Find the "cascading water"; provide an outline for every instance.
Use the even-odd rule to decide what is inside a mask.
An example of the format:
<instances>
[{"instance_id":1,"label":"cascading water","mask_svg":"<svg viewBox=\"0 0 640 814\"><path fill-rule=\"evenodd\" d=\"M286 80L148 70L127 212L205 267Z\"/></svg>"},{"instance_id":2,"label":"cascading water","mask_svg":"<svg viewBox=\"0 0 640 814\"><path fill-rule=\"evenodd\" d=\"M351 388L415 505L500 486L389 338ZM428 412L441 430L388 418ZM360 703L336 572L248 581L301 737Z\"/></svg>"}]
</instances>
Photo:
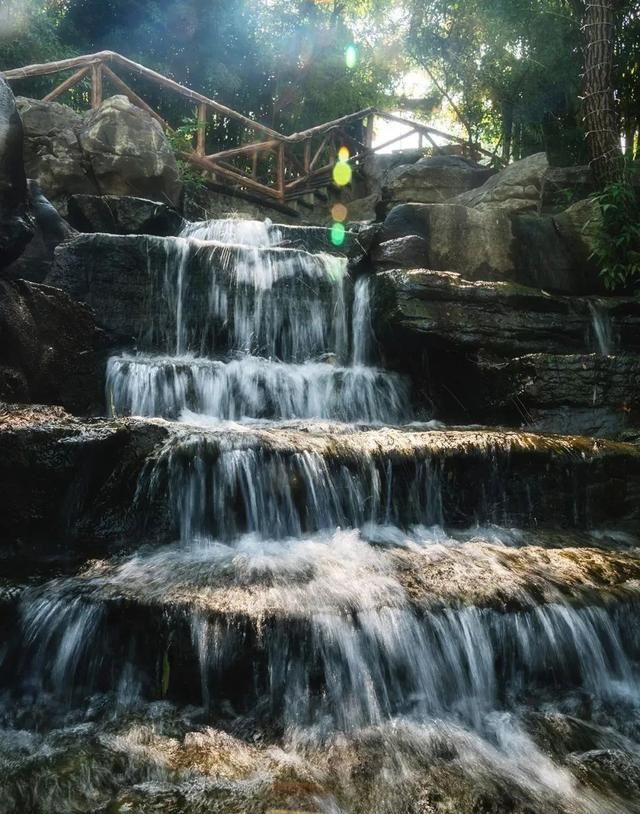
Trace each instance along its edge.
<instances>
[{"instance_id":1,"label":"cascading water","mask_svg":"<svg viewBox=\"0 0 640 814\"><path fill-rule=\"evenodd\" d=\"M540 532L533 509L526 516L534 531L481 527L455 531L444 526L460 508L446 498L456 478L411 445L410 391L402 378L376 367L370 280L349 281L344 257L283 247L285 228L266 223L224 220L190 225L179 239L155 239L164 263L151 267L150 323L140 331L139 350L109 359L106 388L112 415L169 418L167 439L142 470L131 509L165 505L178 539L161 548L142 532L120 555L24 589L11 626L16 632L0 657L12 669L0 687L0 766L5 777L0 814L17 811L52 812L318 812L325 814L525 814L618 814L640 810L620 777L640 778L640 636L636 630L640 568L629 539L624 557L608 563L621 538L564 529L554 538ZM497 454L488 448L474 496L482 522L511 516L510 493L503 482L510 478L508 450L498 468ZM533 502L534 474L524 493Z\"/></svg>"},{"instance_id":2,"label":"cascading water","mask_svg":"<svg viewBox=\"0 0 640 814\"><path fill-rule=\"evenodd\" d=\"M353 331L349 331L350 290L346 278L346 259L334 255L279 248L280 230L252 221L214 221L188 226L182 239L161 239L166 259L157 288L154 312L159 315L154 337L164 354L126 355L109 359L107 374L107 400L113 414L156 415L177 418L187 411L222 420L308 418L333 418L349 422L399 423L410 418L408 389L400 377L367 365L372 362L367 282L358 280L355 287ZM223 244L221 240L244 241L237 244Z\"/></svg>"}]
</instances>

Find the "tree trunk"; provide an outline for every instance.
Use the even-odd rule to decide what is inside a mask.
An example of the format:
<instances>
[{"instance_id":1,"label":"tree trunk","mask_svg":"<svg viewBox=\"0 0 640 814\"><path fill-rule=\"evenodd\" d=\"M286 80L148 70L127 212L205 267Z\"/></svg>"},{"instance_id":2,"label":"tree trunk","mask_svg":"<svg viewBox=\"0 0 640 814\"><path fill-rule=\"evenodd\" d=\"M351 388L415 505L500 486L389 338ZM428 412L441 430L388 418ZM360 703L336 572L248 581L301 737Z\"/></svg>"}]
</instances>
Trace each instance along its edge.
<instances>
[{"instance_id":1,"label":"tree trunk","mask_svg":"<svg viewBox=\"0 0 640 814\"><path fill-rule=\"evenodd\" d=\"M591 158L591 165L596 182L601 187L620 178L622 174L622 161L619 130L614 105L614 96L612 84L612 76L614 53L614 21L613 0L586 0L582 27L585 41L584 80L584 119Z\"/></svg>"},{"instance_id":2,"label":"tree trunk","mask_svg":"<svg viewBox=\"0 0 640 814\"><path fill-rule=\"evenodd\" d=\"M513 113L513 105L511 101L503 101L502 108L502 131L503 135L502 154L505 163L509 162L511 156L511 152L514 120Z\"/></svg>"}]
</instances>

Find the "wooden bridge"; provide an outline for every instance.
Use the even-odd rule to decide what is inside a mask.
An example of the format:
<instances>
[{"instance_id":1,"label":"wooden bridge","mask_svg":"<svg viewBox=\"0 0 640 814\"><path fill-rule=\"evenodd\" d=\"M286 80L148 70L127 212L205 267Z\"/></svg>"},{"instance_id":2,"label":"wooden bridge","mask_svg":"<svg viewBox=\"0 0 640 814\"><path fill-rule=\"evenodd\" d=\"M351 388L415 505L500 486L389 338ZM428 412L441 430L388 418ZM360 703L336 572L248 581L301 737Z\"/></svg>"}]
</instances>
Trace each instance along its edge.
<instances>
[{"instance_id":1,"label":"wooden bridge","mask_svg":"<svg viewBox=\"0 0 640 814\"><path fill-rule=\"evenodd\" d=\"M179 152L180 158L202 172L204 178L248 191L271 200L285 202L314 191L330 182L340 148L346 147L349 152L349 163L355 167L369 154L381 151L417 132L420 146L438 147L437 141L457 145L463 154L494 159L494 155L460 138L423 124L372 108L366 109L291 135L285 135L129 59L111 51L102 51L94 54L4 71L2 75L8 82L61 73L73 72L43 98L46 102L56 100L80 83L88 87L81 97L93 108L99 106L109 91L124 95L154 118L169 132L172 126L115 71L142 78L195 106L193 149ZM382 144L373 145L374 123L377 117L405 126L405 131ZM225 132L233 122L237 145L223 150L216 133Z\"/></svg>"}]
</instances>

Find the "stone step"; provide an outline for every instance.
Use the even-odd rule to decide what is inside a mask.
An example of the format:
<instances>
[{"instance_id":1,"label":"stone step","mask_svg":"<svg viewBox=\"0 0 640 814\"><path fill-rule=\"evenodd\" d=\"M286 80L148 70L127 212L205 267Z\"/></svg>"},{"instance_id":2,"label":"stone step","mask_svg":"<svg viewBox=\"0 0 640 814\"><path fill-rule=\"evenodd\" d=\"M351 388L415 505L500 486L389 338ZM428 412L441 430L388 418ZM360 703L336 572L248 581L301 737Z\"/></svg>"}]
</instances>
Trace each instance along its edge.
<instances>
[{"instance_id":1,"label":"stone step","mask_svg":"<svg viewBox=\"0 0 640 814\"><path fill-rule=\"evenodd\" d=\"M275 340L296 330L319 331L318 322L329 327L316 344L304 349L303 359L328 350L332 321L341 317L338 301L348 294L345 258L290 248L232 245L194 239L129 235L90 234L81 235L59 247L46 284L64 289L74 299L88 304L94 310L99 326L106 330L114 341L130 346L137 344L146 349L176 352L176 342L185 341L182 350L202 353L232 348L236 328L249 321L256 343L266 346L267 354L285 358L285 349L269 346L269 337ZM261 308L254 308L259 297Z\"/></svg>"},{"instance_id":2,"label":"stone step","mask_svg":"<svg viewBox=\"0 0 640 814\"><path fill-rule=\"evenodd\" d=\"M5 551L20 551L21 541L29 540L33 548L52 553L61 545L71 554L79 550L90 556L124 548L127 541L162 543L203 534L230 539L250 529L280 538L335 527L360 527L368 523L433 524L462 528L481 522L520 527L636 528L640 509L640 446L585 438L476 428L442 430L419 424L400 428L355 427L319 421L265 422L252 425L178 424L157 419L77 420L57 410L37 412L15 407L0 428L0 486L6 507L0 515L0 537Z\"/></svg>"},{"instance_id":3,"label":"stone step","mask_svg":"<svg viewBox=\"0 0 640 814\"><path fill-rule=\"evenodd\" d=\"M594 306L609 324L615 342L614 349L626 352L640 352L640 299L629 297L594 298L562 296L508 282L469 281L456 273L415 269L407 271L396 270L376 274L373 278L376 303L376 334L389 344L421 346L431 342L436 346L488 352L510 357L531 353L582 353L597 349L594 322Z\"/></svg>"},{"instance_id":4,"label":"stone step","mask_svg":"<svg viewBox=\"0 0 640 814\"><path fill-rule=\"evenodd\" d=\"M431 543L422 548L372 547L354 534L339 533L331 539L316 538L269 545L250 538L226 550L218 546L178 547L88 566L75 577L56 579L20 596L20 612L8 632L3 662L5 687L19 688L23 681L40 690L65 695L118 691L124 677L148 699L166 697L185 703L209 706L214 717L229 703L238 712L266 720L311 724L328 716L338 725L362 726L415 705L436 718L455 708L464 716L506 697L514 704L551 691L556 693L586 687L596 700L604 700L619 682L629 680L640 655L640 644L633 625L640 601L640 557L637 550L506 548L477 540L463 545ZM366 698L354 688L366 685Z\"/></svg>"},{"instance_id":5,"label":"stone step","mask_svg":"<svg viewBox=\"0 0 640 814\"><path fill-rule=\"evenodd\" d=\"M518 415L523 423L537 430L551 432L579 432L583 434L604 437L614 437L640 424L639 384L640 380L640 354L618 354L606 356L599 354L527 354L508 361L479 360L479 368L485 376L489 395L487 401L493 409L500 408Z\"/></svg>"},{"instance_id":6,"label":"stone step","mask_svg":"<svg viewBox=\"0 0 640 814\"><path fill-rule=\"evenodd\" d=\"M357 422L398 424L411 419L409 389L402 377L373 367L353 366L316 362L301 364L285 364L254 356L239 356L226 361L194 357L169 357L145 355L114 356L108 361L106 380L107 405L113 415L161 416L178 419L185 410L221 419L265 418L269 419L320 418Z\"/></svg>"},{"instance_id":7,"label":"stone step","mask_svg":"<svg viewBox=\"0 0 640 814\"><path fill-rule=\"evenodd\" d=\"M421 406L438 420L528 426L546 431L613 437L639 420L640 299L625 297L568 297L504 282L471 282L457 274L425 270L393 271L375 274L372 279L374 329L387 366L411 377L420 410Z\"/></svg>"}]
</instances>

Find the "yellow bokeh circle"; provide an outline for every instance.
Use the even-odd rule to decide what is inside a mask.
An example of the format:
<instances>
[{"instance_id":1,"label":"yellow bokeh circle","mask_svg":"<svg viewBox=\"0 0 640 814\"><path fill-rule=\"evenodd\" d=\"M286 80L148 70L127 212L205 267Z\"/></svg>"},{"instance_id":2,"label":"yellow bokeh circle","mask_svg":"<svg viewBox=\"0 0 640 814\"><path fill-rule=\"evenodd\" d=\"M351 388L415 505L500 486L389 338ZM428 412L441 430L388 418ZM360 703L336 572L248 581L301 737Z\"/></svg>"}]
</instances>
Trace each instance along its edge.
<instances>
[{"instance_id":1,"label":"yellow bokeh circle","mask_svg":"<svg viewBox=\"0 0 640 814\"><path fill-rule=\"evenodd\" d=\"M333 170L333 181L338 186L345 186L350 183L352 176L352 170L348 163L340 161L335 166Z\"/></svg>"}]
</instances>

